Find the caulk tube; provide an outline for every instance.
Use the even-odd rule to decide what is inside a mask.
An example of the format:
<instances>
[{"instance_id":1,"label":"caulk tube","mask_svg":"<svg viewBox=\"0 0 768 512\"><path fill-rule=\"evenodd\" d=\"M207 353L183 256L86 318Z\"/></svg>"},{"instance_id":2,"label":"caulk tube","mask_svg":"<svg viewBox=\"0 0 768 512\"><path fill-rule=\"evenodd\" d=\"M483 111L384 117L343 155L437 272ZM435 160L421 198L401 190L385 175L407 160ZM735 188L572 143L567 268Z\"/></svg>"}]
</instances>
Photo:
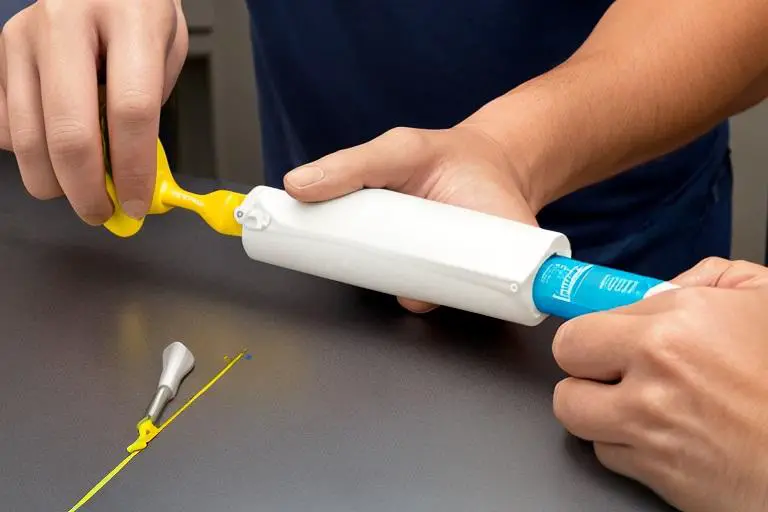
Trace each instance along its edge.
<instances>
[{"instance_id":1,"label":"caulk tube","mask_svg":"<svg viewBox=\"0 0 768 512\"><path fill-rule=\"evenodd\" d=\"M547 316L535 306L533 299L533 281L540 266L552 256L570 257L570 243L562 234L474 211L382 189L365 189L322 203L302 203L281 190L260 185L250 192L234 214L243 227L242 240L244 250L251 259L363 288L455 308L528 326L539 324Z\"/></svg>"},{"instance_id":2,"label":"caulk tube","mask_svg":"<svg viewBox=\"0 0 768 512\"><path fill-rule=\"evenodd\" d=\"M536 307L542 312L565 319L569 319L586 314L608 310L632 304L654 295L678 287L668 282L578 261L568 258L553 256L543 263L536 276L533 286L533 296Z\"/></svg>"}]
</instances>

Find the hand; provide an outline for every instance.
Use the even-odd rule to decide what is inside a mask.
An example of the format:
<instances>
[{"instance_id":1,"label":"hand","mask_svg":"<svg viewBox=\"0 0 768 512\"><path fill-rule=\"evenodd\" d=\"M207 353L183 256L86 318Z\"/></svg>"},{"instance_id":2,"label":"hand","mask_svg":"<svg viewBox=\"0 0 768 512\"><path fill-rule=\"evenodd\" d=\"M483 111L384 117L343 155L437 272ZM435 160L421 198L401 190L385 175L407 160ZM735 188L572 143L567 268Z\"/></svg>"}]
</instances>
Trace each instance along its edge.
<instances>
[{"instance_id":1,"label":"hand","mask_svg":"<svg viewBox=\"0 0 768 512\"><path fill-rule=\"evenodd\" d=\"M758 265L711 258L674 280L683 288L665 292L629 307L574 319L561 327L554 340L553 353L562 369L571 376L557 384L554 399L554 414L574 436L594 442L597 457L607 468L647 485L674 506L690 512L762 511L768 509L768 337L768 269Z\"/></svg>"},{"instance_id":2,"label":"hand","mask_svg":"<svg viewBox=\"0 0 768 512\"><path fill-rule=\"evenodd\" d=\"M15 153L25 187L35 198L48 199L65 195L79 216L91 225L101 224L113 214L112 204L106 192L100 124L97 72L105 71L112 166L118 198L127 214L138 218L146 214L153 192L156 170L156 140L158 135L160 110L174 86L186 56L188 41L186 25L179 0L39 0L10 19L0 34L0 125L0 146Z\"/></svg>"},{"instance_id":3,"label":"hand","mask_svg":"<svg viewBox=\"0 0 768 512\"><path fill-rule=\"evenodd\" d=\"M385 188L536 225L535 214L528 205L523 192L524 188L514 169L497 143L478 128L461 125L447 130L422 130L402 128L394 129L367 143L331 154L288 173L285 178L285 190L298 200L310 202L329 200L363 188ZM399 302L412 312L427 312L436 306L400 297Z\"/></svg>"}]
</instances>

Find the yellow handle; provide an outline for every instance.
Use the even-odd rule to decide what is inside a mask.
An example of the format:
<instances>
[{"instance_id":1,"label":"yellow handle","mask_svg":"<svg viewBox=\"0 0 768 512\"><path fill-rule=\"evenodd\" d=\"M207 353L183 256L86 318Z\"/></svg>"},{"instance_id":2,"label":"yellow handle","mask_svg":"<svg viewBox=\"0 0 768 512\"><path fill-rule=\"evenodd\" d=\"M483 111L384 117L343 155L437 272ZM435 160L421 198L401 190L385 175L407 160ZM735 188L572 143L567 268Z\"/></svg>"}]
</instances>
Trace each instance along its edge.
<instances>
[{"instance_id":1,"label":"yellow handle","mask_svg":"<svg viewBox=\"0 0 768 512\"><path fill-rule=\"evenodd\" d=\"M184 190L174 181L163 146L158 139L157 146L157 170L156 181L151 205L148 214L163 214L176 207L190 210L196 213L212 228L220 234L235 236L241 236L242 228L235 218L235 210L245 199L246 195L226 190L219 190L203 195L199 195ZM129 237L135 235L142 227L144 219L135 219L127 215L121 208L118 200L114 183L108 172L106 178L107 191L114 205L114 214L103 226L119 237Z\"/></svg>"},{"instance_id":2,"label":"yellow handle","mask_svg":"<svg viewBox=\"0 0 768 512\"><path fill-rule=\"evenodd\" d=\"M212 228L221 234L233 236L242 236L242 228L235 218L235 209L245 200L245 195L225 190L221 190L203 195L193 194L182 189L174 180L162 143L158 139L156 147L156 178L152 201L147 214L163 214L176 207L190 210L196 213ZM106 109L106 91L103 85L99 87L100 120L106 179L106 189L112 201L114 210L112 217L105 222L104 227L117 236L129 237L134 235L143 227L144 219L135 219L127 215L122 209L118 200L116 188L112 179L111 172L108 123Z\"/></svg>"}]
</instances>

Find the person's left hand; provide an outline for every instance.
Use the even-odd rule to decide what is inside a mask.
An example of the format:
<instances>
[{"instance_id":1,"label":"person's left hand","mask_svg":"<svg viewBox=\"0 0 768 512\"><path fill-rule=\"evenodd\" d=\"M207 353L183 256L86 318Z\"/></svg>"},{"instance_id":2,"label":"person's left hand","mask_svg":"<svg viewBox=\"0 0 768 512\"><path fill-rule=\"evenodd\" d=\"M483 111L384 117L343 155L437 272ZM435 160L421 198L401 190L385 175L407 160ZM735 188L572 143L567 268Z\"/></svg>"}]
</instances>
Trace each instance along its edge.
<instances>
[{"instance_id":1,"label":"person's left hand","mask_svg":"<svg viewBox=\"0 0 768 512\"><path fill-rule=\"evenodd\" d=\"M476 126L460 125L446 130L422 130L403 128L394 129L367 143L331 154L287 173L284 182L286 191L296 199L307 202L314 202L332 199L363 188L385 188L498 216L536 225L535 213L526 199L526 186L507 155L493 139ZM414 312L427 312L435 306L399 297L401 305Z\"/></svg>"},{"instance_id":2,"label":"person's left hand","mask_svg":"<svg viewBox=\"0 0 768 512\"><path fill-rule=\"evenodd\" d=\"M571 434L594 443L597 457L608 469L643 483L680 510L694 512L755 512L768 510L768 275L768 268L753 264L710 258L674 280L682 289L668 291L628 307L580 317L563 324L553 343L554 358L569 377L557 384L554 397L554 414Z\"/></svg>"}]
</instances>

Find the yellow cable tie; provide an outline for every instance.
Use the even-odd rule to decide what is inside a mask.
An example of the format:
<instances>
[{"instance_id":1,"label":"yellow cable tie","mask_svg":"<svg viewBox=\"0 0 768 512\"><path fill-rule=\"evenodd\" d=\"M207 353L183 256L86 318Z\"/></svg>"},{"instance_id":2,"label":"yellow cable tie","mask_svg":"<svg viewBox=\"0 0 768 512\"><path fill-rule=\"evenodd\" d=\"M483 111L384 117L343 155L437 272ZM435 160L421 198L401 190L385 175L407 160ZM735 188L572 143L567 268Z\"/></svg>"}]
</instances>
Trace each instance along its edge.
<instances>
[{"instance_id":1,"label":"yellow cable tie","mask_svg":"<svg viewBox=\"0 0 768 512\"><path fill-rule=\"evenodd\" d=\"M141 452L137 451L130 454L113 469L100 481L76 504L67 512L74 512L78 510L94 497L99 492L126 466Z\"/></svg>"}]
</instances>

